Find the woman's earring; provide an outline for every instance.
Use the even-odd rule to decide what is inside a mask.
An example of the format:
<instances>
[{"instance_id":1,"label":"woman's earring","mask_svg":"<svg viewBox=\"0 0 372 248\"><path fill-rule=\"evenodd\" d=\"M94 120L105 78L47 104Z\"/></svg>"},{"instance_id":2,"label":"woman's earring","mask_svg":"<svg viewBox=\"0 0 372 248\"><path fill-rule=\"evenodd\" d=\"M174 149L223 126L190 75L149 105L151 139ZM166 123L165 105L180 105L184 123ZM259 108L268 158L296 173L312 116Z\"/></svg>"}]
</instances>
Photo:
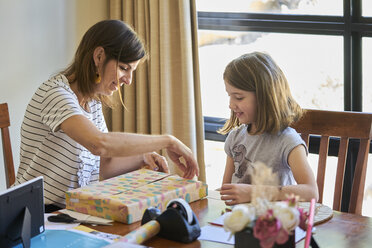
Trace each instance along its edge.
<instances>
[{"instance_id":1,"label":"woman's earring","mask_svg":"<svg viewBox=\"0 0 372 248\"><path fill-rule=\"evenodd\" d=\"M101 77L98 72L96 72L96 76L95 83L98 84L101 82Z\"/></svg>"}]
</instances>

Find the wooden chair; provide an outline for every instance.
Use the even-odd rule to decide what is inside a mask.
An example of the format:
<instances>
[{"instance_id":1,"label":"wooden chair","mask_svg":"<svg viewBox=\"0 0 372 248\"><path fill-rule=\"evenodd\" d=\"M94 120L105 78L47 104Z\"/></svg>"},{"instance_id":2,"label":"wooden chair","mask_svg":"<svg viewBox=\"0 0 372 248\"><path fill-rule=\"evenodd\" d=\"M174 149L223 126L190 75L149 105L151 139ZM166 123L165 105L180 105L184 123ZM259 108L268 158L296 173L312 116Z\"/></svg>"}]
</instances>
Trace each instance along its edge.
<instances>
[{"instance_id":1,"label":"wooden chair","mask_svg":"<svg viewBox=\"0 0 372 248\"><path fill-rule=\"evenodd\" d=\"M347 212L361 214L363 200L366 172L370 143L372 135L372 114L367 113L353 112L330 111L316 110L305 110L304 116L297 122L291 125L301 136L308 146L310 134L320 136L319 158L317 176L317 183L319 191L319 202L322 203L326 165L330 137L336 137L340 138L340 142L338 154L338 158L333 206L334 210L340 211L341 207L341 203L346 159L348 148L350 138L360 139L360 144L354 174L350 199L349 211Z\"/></svg>"},{"instance_id":2,"label":"wooden chair","mask_svg":"<svg viewBox=\"0 0 372 248\"><path fill-rule=\"evenodd\" d=\"M6 180L6 185L8 189L15 181L15 173L12 152L9 131L10 121L8 107L7 103L3 103L1 104L0 105L0 126L2 138L3 153L4 159L5 172Z\"/></svg>"}]
</instances>

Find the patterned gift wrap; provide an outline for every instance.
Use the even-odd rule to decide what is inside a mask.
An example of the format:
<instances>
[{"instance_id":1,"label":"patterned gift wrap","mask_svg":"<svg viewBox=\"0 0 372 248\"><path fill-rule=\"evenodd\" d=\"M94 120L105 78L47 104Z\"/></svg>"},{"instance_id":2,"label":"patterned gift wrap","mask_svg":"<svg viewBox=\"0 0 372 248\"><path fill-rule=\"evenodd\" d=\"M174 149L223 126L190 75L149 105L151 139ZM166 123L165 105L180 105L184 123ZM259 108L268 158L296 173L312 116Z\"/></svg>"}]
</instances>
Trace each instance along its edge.
<instances>
[{"instance_id":1,"label":"patterned gift wrap","mask_svg":"<svg viewBox=\"0 0 372 248\"><path fill-rule=\"evenodd\" d=\"M203 182L192 180L188 180L177 176L145 169L141 169L80 188L72 190L66 192L66 208L72 210L83 213L129 224L141 220L144 212L148 207L157 207L163 212L168 202L176 198L182 198L188 202L192 202L207 196L207 185Z\"/></svg>"}]
</instances>

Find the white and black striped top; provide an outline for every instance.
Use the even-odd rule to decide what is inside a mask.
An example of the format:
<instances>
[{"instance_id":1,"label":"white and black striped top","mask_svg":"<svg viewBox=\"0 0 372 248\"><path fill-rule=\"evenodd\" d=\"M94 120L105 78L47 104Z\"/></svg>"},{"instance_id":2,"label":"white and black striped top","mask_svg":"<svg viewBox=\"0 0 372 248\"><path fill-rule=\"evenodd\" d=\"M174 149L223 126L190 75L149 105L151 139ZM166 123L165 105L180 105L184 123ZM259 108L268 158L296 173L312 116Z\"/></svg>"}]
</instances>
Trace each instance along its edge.
<instances>
[{"instance_id":1,"label":"white and black striped top","mask_svg":"<svg viewBox=\"0 0 372 248\"><path fill-rule=\"evenodd\" d=\"M76 96L70 87L67 78L62 75L57 75L42 84L33 96L27 107L21 129L20 165L17 174L16 185L41 175L44 177L44 204L55 204L61 206L65 205L65 191L83 186L99 180L99 175L100 157L94 155L89 151L64 133L60 128L60 124L68 118L74 115L83 115L94 123L94 124L101 132L108 132L102 111L102 106L100 102L92 100L89 104L90 113L86 112L79 104Z\"/></svg>"}]
</instances>

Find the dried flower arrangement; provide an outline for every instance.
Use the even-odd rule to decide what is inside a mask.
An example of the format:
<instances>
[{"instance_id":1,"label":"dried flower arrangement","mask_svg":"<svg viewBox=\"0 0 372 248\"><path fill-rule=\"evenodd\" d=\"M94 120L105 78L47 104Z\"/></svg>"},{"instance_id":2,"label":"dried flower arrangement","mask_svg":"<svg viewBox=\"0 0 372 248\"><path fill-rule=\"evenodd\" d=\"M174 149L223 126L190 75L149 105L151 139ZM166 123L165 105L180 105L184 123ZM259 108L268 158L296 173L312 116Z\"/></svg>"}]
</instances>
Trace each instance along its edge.
<instances>
[{"instance_id":1,"label":"dried flower arrangement","mask_svg":"<svg viewBox=\"0 0 372 248\"><path fill-rule=\"evenodd\" d=\"M228 212L224 220L224 229L231 232L232 235L247 228L253 230L253 236L258 239L261 247L266 248L270 248L277 244L282 244L286 243L290 235L294 235L294 229L298 226L304 230L306 229L306 222L308 217L308 213L298 206L299 197L292 195L287 197L286 201L274 202L279 191L271 190L279 187L268 187L266 185L277 186L278 182L276 174L271 171L273 170L262 163L255 163L252 173L252 184L256 185L252 194L252 202L248 204L239 204L234 206L231 212Z\"/></svg>"}]
</instances>

